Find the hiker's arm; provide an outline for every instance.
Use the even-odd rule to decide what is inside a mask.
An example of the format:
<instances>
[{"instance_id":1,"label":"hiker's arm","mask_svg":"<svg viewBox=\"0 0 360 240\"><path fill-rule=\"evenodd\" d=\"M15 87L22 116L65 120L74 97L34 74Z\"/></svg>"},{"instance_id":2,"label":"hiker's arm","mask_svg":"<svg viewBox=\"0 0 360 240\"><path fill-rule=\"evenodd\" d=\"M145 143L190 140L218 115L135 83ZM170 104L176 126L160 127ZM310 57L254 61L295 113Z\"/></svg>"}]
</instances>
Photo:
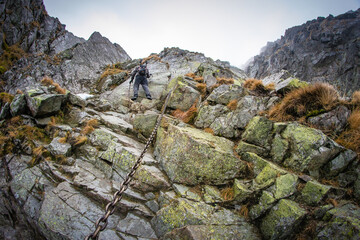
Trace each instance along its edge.
<instances>
[{"instance_id":1,"label":"hiker's arm","mask_svg":"<svg viewBox=\"0 0 360 240\"><path fill-rule=\"evenodd\" d=\"M130 83L132 83L135 76L138 71L138 66L131 74L131 79Z\"/></svg>"},{"instance_id":2,"label":"hiker's arm","mask_svg":"<svg viewBox=\"0 0 360 240\"><path fill-rule=\"evenodd\" d=\"M149 70L147 68L146 70L146 77L149 78L150 78Z\"/></svg>"}]
</instances>

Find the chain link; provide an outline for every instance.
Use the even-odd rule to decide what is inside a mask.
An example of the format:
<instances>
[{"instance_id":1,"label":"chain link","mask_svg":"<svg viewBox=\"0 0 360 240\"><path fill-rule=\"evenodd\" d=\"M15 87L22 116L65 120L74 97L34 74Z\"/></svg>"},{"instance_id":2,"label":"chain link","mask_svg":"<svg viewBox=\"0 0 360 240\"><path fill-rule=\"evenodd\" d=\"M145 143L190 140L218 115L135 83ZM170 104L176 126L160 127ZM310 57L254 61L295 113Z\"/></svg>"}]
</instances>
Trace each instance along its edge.
<instances>
[{"instance_id":1,"label":"chain link","mask_svg":"<svg viewBox=\"0 0 360 240\"><path fill-rule=\"evenodd\" d=\"M114 213L116 205L122 199L122 195L126 190L134 175L141 164L141 162L147 150L154 139L158 128L160 124L166 109L168 102L173 91L177 88L177 84L168 94L164 103L161 114L158 119L156 124L143 150L131 170L127 175L125 179L120 186L120 190L115 192L112 200L106 206L105 210L105 214L98 219L95 224L95 228L94 232L85 237L85 240L98 239L100 232L106 229L108 222L108 217Z\"/></svg>"}]
</instances>

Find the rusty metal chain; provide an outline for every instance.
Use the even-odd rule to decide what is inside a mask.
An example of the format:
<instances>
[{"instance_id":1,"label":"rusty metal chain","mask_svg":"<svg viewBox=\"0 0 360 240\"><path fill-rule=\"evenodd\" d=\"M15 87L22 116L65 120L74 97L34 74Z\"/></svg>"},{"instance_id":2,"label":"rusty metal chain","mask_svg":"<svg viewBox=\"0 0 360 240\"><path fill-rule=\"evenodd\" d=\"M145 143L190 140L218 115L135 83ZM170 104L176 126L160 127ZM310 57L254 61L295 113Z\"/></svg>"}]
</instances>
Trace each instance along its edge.
<instances>
[{"instance_id":1,"label":"rusty metal chain","mask_svg":"<svg viewBox=\"0 0 360 240\"><path fill-rule=\"evenodd\" d=\"M127 189L129 184L137 170L140 166L143 158L147 150L154 139L158 128L161 122L163 116L165 112L168 102L173 91L177 88L177 84L167 95L165 102L163 106L161 114L157 120L157 122L144 148L131 170L127 175L125 179L122 183L119 190L114 193L113 198L106 206L105 210L105 214L98 219L95 224L95 228L94 232L85 237L85 240L98 239L100 232L106 229L108 222L108 217L114 213L116 205L122 198L123 193Z\"/></svg>"}]
</instances>

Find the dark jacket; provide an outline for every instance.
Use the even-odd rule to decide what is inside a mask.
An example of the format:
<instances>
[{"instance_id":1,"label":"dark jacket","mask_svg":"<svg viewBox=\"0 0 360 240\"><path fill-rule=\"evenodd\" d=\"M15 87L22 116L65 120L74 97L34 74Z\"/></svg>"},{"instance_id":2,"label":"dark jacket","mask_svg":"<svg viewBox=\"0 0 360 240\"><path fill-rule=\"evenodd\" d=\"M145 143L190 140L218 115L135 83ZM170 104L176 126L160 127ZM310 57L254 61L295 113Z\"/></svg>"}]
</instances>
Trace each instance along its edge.
<instances>
[{"instance_id":1,"label":"dark jacket","mask_svg":"<svg viewBox=\"0 0 360 240\"><path fill-rule=\"evenodd\" d=\"M131 76L131 83L135 77L136 75L136 81L138 81L142 82L142 80L146 80L146 78L150 78L150 75L148 70L146 66L145 67L145 72L146 70L145 76L143 76L139 74L138 74L140 67L139 65L132 73Z\"/></svg>"}]
</instances>

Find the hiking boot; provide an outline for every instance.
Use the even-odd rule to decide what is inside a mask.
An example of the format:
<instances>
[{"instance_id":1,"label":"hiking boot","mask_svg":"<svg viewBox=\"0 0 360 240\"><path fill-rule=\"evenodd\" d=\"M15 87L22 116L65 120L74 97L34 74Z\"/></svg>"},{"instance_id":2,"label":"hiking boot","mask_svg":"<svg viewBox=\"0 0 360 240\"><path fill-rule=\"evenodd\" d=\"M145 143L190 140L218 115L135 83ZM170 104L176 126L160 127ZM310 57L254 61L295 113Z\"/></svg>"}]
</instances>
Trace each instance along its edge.
<instances>
[{"instance_id":1,"label":"hiking boot","mask_svg":"<svg viewBox=\"0 0 360 240\"><path fill-rule=\"evenodd\" d=\"M148 100L152 100L152 97L150 96L147 97Z\"/></svg>"},{"instance_id":2,"label":"hiking boot","mask_svg":"<svg viewBox=\"0 0 360 240\"><path fill-rule=\"evenodd\" d=\"M131 100L134 101L138 98L136 97L132 97Z\"/></svg>"}]
</instances>

